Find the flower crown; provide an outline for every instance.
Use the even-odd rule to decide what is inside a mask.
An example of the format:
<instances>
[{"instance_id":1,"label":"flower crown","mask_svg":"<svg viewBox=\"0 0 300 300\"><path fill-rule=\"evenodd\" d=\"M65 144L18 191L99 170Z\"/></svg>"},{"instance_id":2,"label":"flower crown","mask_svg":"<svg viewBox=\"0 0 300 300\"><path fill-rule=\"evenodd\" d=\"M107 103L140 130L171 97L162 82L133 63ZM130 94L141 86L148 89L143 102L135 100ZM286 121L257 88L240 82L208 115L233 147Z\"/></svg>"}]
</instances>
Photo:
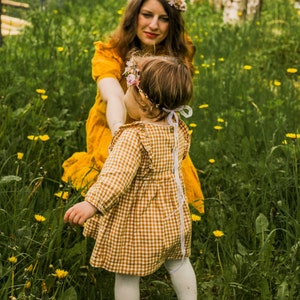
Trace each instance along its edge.
<instances>
[{"instance_id":1,"label":"flower crown","mask_svg":"<svg viewBox=\"0 0 300 300\"><path fill-rule=\"evenodd\" d=\"M126 62L126 65L125 70L123 74L126 77L127 85L132 86L136 86L139 91L139 92L144 94L146 98L149 98L145 92L139 87L140 77L139 69L138 68L136 63L132 57L130 60Z\"/></svg>"},{"instance_id":2,"label":"flower crown","mask_svg":"<svg viewBox=\"0 0 300 300\"><path fill-rule=\"evenodd\" d=\"M185 1L186 0L172 0L168 1L168 3L169 5L174 7L176 9L180 11L186 11L187 9L187 5Z\"/></svg>"}]
</instances>

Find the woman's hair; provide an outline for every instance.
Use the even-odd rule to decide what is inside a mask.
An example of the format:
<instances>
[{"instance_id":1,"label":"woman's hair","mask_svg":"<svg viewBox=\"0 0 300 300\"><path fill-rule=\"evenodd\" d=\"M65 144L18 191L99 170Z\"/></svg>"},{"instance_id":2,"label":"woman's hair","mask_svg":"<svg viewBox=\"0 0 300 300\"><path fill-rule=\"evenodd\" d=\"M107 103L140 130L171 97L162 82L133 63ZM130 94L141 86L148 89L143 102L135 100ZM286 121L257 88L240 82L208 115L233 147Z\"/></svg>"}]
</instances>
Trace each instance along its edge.
<instances>
[{"instance_id":1,"label":"woman's hair","mask_svg":"<svg viewBox=\"0 0 300 300\"><path fill-rule=\"evenodd\" d=\"M192 70L192 63L195 52L195 48L190 38L185 34L185 23L182 15L180 11L170 5L167 0L156 0L159 1L165 10L169 18L169 31L167 37L158 45L156 47L154 55L165 55L174 56L179 58L186 62ZM110 46L117 49L118 53L124 61L128 58L129 53L134 50L141 49L141 44L137 36L138 15L142 6L146 0L130 0L128 3L124 13L123 18L119 26L111 36L110 41Z\"/></svg>"},{"instance_id":2,"label":"woman's hair","mask_svg":"<svg viewBox=\"0 0 300 300\"><path fill-rule=\"evenodd\" d=\"M172 110L189 103L193 94L193 81L191 73L188 67L180 59L169 56L146 56L144 57L133 57L138 69L139 75L138 88L134 90L137 97L137 102L144 111L148 111L150 117L158 119L163 119L168 113L163 109ZM143 93L148 101L145 103L139 101L140 97L139 92Z\"/></svg>"}]
</instances>

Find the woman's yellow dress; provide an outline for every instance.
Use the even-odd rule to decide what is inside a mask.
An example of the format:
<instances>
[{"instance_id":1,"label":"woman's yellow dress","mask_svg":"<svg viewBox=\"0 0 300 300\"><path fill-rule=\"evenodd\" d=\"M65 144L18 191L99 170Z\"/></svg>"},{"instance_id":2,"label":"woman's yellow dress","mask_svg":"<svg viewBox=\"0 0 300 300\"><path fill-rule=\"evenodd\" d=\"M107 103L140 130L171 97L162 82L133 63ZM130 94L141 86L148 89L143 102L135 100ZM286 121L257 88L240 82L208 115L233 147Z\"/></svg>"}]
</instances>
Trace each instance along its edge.
<instances>
[{"instance_id":1,"label":"woman's yellow dress","mask_svg":"<svg viewBox=\"0 0 300 300\"><path fill-rule=\"evenodd\" d=\"M89 113L86 125L86 135L87 151L75 153L63 163L64 172L62 177L62 181L71 183L77 190L82 190L84 194L90 186L94 183L108 155L108 150L112 137L106 118L106 104L101 98L99 90L97 90L96 100ZM122 74L124 70L124 62L114 50L106 48L102 42L95 42L96 50L92 62L92 77L97 82L104 78L114 78L119 81L124 91L126 90L126 81ZM183 174L188 200L200 213L204 213L204 199L200 183L197 172L189 156L183 162Z\"/></svg>"}]
</instances>

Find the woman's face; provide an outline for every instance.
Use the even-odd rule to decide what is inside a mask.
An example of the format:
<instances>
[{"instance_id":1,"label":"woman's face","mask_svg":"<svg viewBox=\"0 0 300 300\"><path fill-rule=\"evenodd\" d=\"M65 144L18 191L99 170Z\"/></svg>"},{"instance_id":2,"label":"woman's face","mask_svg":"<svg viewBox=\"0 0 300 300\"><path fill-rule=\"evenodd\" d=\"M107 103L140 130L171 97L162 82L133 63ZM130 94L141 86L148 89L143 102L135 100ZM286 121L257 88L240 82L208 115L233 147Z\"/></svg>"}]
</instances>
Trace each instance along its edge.
<instances>
[{"instance_id":1,"label":"woman's face","mask_svg":"<svg viewBox=\"0 0 300 300\"><path fill-rule=\"evenodd\" d=\"M148 46L153 46L157 45L163 41L167 37L169 29L169 18L165 10L161 4L158 0L146 0L142 6L139 13L138 17L137 36L141 42L143 46L150 47Z\"/></svg>"}]
</instances>

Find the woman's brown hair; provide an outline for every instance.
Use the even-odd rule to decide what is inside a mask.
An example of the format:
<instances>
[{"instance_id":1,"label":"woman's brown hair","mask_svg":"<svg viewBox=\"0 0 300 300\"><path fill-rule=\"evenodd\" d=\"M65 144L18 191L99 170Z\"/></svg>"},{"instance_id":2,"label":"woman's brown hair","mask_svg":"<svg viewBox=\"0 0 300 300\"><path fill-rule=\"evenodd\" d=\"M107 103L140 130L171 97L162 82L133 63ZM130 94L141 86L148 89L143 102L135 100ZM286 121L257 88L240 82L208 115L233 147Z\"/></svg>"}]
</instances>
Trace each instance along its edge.
<instances>
[{"instance_id":1,"label":"woman's brown hair","mask_svg":"<svg viewBox=\"0 0 300 300\"><path fill-rule=\"evenodd\" d=\"M165 10L169 18L169 31L168 35L164 41L156 47L154 55L165 55L177 57L186 63L192 70L192 64L195 52L195 48L191 40L185 32L185 23L181 12L168 4L168 0L156 0L159 1ZM119 26L111 36L109 43L111 47L116 49L123 61L127 60L130 52L142 49L139 40L136 35L137 31L138 16L142 6L146 0L130 0L128 3L124 13L123 18Z\"/></svg>"}]
</instances>

